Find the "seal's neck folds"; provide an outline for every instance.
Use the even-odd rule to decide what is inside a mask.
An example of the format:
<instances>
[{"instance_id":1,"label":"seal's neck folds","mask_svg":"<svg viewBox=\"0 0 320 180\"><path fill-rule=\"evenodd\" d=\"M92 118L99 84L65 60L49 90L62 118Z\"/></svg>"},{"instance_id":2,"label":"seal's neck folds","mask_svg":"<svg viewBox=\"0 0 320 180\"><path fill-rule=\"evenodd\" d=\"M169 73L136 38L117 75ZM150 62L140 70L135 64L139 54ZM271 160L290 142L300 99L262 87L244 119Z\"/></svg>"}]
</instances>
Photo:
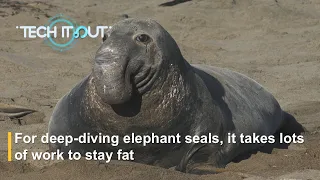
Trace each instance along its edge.
<instances>
[{"instance_id":1,"label":"seal's neck folds","mask_svg":"<svg viewBox=\"0 0 320 180\"><path fill-rule=\"evenodd\" d=\"M146 102L148 105L155 106L160 109L166 109L166 108L178 110L181 109L184 103L183 102L192 98L191 94L193 90L192 85L192 80L194 75L190 67L191 67L187 62L183 60L184 62L180 64L169 64L167 68L162 73L159 77L158 81L154 85L152 89L143 96L144 102Z\"/></svg>"}]
</instances>

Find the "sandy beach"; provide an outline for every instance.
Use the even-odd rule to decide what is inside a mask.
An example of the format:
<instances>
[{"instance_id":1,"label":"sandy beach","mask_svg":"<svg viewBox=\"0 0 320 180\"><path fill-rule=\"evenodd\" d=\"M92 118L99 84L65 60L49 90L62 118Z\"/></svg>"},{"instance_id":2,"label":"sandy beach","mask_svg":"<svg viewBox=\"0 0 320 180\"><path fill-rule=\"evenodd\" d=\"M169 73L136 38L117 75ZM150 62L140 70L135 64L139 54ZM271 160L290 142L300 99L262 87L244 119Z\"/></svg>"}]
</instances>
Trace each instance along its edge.
<instances>
[{"instance_id":1,"label":"sandy beach","mask_svg":"<svg viewBox=\"0 0 320 180\"><path fill-rule=\"evenodd\" d=\"M49 0L35 1L31 0L15 1L0 0L0 103L22 106L39 111L17 120L4 119L0 121L0 179L110 179L114 180L127 179L137 180L144 179L184 179L217 180L226 179L230 180L289 179L320 179L320 0L194 0L171 6L159 6L167 0L99 0L95 1L87 0ZM54 107L60 98L82 79L90 73L94 56L101 43L101 39L84 38L78 41L70 50L62 52L54 50L39 38L29 39L23 37L23 31L15 28L17 26L30 25L39 26L48 23L48 19L60 13L73 18L77 23L89 26L105 25L110 26L127 16L132 17L149 17L157 21L171 34L178 44L185 59L191 63L200 63L227 68L244 74L256 80L275 96L284 110L292 114L308 131L304 135L305 142L301 144L291 144L288 149L274 149L271 154L259 152L240 162L228 164L223 172L215 173L214 168L204 165L196 167L192 173L187 174L168 169L131 162L112 162L106 165L91 161L35 161L31 160L7 162L7 131L41 135L47 132L48 122ZM13 144L12 151L17 152L25 149L36 151L46 151L49 147L40 143L33 144Z\"/></svg>"}]
</instances>

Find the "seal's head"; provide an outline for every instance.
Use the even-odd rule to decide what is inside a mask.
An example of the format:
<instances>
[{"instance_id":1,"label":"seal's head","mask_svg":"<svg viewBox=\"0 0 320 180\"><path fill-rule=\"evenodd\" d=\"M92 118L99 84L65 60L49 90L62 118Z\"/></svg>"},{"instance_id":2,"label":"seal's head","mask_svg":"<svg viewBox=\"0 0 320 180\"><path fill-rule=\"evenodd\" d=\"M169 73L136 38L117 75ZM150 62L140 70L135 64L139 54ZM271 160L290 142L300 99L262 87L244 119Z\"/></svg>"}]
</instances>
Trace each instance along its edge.
<instances>
[{"instance_id":1,"label":"seal's head","mask_svg":"<svg viewBox=\"0 0 320 180\"><path fill-rule=\"evenodd\" d=\"M127 19L117 23L106 33L101 46L98 50L95 57L95 63L93 69L93 76L95 85L97 92L104 102L113 105L125 103L131 99L134 94L142 95L153 88L155 84L160 84L165 81L168 70L173 67L178 67L184 62L180 51L175 41L163 27L153 20L149 19Z\"/></svg>"}]
</instances>

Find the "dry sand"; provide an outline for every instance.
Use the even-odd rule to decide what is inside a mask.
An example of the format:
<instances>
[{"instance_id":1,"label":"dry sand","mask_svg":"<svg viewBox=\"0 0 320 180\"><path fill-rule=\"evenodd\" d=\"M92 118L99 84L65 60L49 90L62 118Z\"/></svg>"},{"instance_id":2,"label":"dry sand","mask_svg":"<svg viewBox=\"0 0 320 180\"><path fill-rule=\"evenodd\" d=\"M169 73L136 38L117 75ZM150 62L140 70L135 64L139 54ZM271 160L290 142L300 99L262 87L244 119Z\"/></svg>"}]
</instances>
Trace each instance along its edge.
<instances>
[{"instance_id":1,"label":"dry sand","mask_svg":"<svg viewBox=\"0 0 320 180\"><path fill-rule=\"evenodd\" d=\"M0 179L139 179L229 179L262 179L266 178L299 179L320 179L320 69L320 0L246 0L221 0L195 0L169 7L158 7L167 0L80 0L50 0L36 2L32 0L22 1L27 4L0 0L0 90L0 103L20 105L40 111L27 116L21 121L22 125L10 120L0 121ZM39 26L47 23L49 17L61 13L71 17L82 25L111 25L121 19L123 14L127 14L131 17L150 17L162 24L175 39L179 45L185 58L192 63L203 63L224 67L241 72L258 81L274 94L283 108L293 114L300 123L309 131L305 136L306 142L301 145L293 144L287 149L274 149L271 154L258 153L238 163L230 163L226 168L226 172L214 174L211 167L200 167L192 174L185 174L162 168L127 162L115 162L106 166L86 161L60 163L28 160L24 162L7 162L7 131L41 135L47 131L48 121L57 100L90 72L94 54L100 44L100 39L87 38L79 41L71 50L62 53L53 50L40 39L24 39L22 31L14 28L18 25L34 25ZM41 143L29 145L25 144L13 144L13 153L25 149L32 151L44 151L48 148Z\"/></svg>"}]
</instances>

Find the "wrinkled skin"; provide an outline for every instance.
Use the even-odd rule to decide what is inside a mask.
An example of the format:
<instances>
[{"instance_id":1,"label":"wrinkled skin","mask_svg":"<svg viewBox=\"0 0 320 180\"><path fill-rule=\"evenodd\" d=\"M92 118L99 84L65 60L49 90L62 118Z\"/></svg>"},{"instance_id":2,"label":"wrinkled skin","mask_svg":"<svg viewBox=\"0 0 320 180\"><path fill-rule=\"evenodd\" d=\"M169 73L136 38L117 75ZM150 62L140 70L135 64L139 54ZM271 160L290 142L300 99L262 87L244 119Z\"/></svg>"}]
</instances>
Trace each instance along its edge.
<instances>
[{"instance_id":1,"label":"wrinkled skin","mask_svg":"<svg viewBox=\"0 0 320 180\"><path fill-rule=\"evenodd\" d=\"M133 132L137 134L149 134L153 133L173 135L180 133L183 141L185 135L207 135L211 133L219 136L221 140L226 140L227 133L245 134L272 135L285 123L284 114L275 98L256 82L241 74L225 69L202 65L190 65L183 57L176 43L166 30L153 20L135 19L126 19L116 24L107 32L103 43L96 54L92 73L85 78L60 100L55 108L49 124L49 135L65 135L69 134L76 137L86 132L93 134L119 135L120 137ZM175 166L178 171L185 171L190 159L197 161L196 155L198 151L206 155L207 161L217 167L223 167L239 154L258 148L260 144L231 144L225 143L221 146L217 144L149 144L146 148L138 144L119 144L118 148L107 144L80 144L75 142L67 147L62 144L50 144L50 150L60 149L66 153L70 150L84 153L91 150L106 151L126 150L134 149L136 162L151 164L167 167Z\"/></svg>"}]
</instances>

